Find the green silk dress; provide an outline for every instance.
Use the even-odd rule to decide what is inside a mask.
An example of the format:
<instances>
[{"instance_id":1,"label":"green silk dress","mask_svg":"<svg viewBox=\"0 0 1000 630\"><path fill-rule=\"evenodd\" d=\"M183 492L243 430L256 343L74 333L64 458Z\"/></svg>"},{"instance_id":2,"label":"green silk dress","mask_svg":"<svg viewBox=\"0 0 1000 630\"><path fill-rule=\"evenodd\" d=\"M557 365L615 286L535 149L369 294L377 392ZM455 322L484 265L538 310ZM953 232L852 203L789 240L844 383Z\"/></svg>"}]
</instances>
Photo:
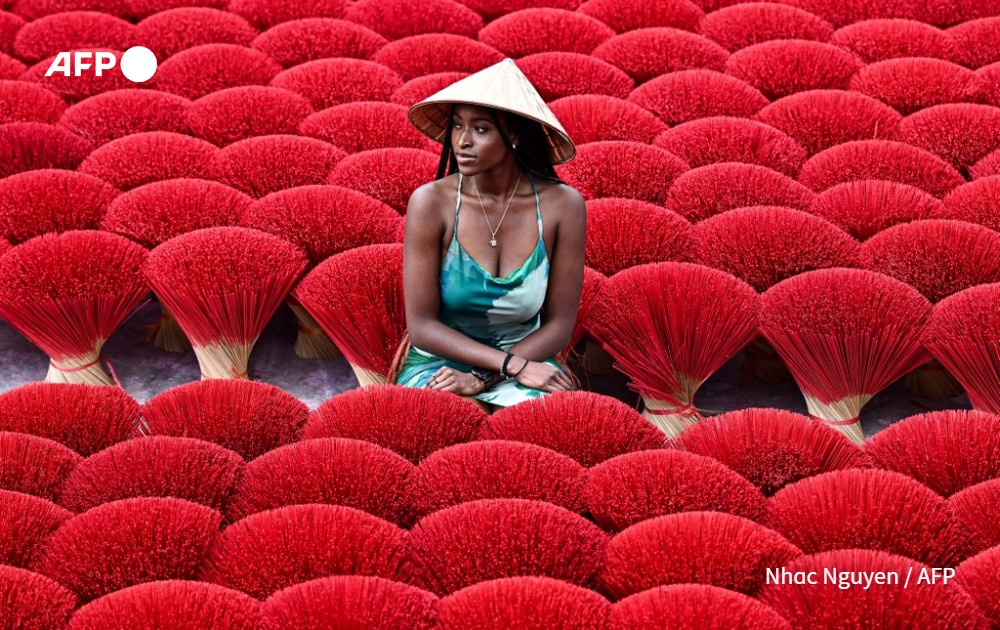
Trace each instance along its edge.
<instances>
[{"instance_id":1,"label":"green silk dress","mask_svg":"<svg viewBox=\"0 0 1000 630\"><path fill-rule=\"evenodd\" d=\"M540 312L546 295L550 265L543 236L542 216L534 177L528 172L535 198L538 230L537 244L523 264L502 278L495 277L474 260L458 241L458 225L463 177L460 172L452 240L441 264L440 281L440 321L482 344L506 351L540 327ZM406 386L424 387L431 376L443 365L468 373L474 366L445 359L411 345L395 383ZM501 407L509 406L544 395L544 391L524 386L511 378L495 386L492 390L475 395L477 400ZM563 369L556 361L550 359L545 362Z\"/></svg>"}]
</instances>

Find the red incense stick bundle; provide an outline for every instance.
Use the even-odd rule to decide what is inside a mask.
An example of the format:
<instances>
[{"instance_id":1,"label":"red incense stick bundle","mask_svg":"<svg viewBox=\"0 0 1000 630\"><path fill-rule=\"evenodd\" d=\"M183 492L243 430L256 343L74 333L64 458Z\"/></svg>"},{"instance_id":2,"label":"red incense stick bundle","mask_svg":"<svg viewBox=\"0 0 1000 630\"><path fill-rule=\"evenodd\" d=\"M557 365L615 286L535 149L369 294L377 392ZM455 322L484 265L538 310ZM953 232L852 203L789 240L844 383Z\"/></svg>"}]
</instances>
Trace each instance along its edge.
<instances>
[{"instance_id":1,"label":"red incense stick bundle","mask_svg":"<svg viewBox=\"0 0 1000 630\"><path fill-rule=\"evenodd\" d=\"M112 501L142 497L170 497L183 499L221 511L244 464L243 460L236 454L215 444L193 438L165 436L151 436L126 441L91 456L74 468L60 490L60 505L78 513Z\"/></svg>"},{"instance_id":2,"label":"red incense stick bundle","mask_svg":"<svg viewBox=\"0 0 1000 630\"><path fill-rule=\"evenodd\" d=\"M527 628L559 628L567 630L594 630L604 627L610 605L604 597L590 589L581 587L562 580L539 576L528 576L491 580L472 585L441 599L436 628L443 630L462 630L472 627L485 629L510 627Z\"/></svg>"},{"instance_id":3,"label":"red incense stick bundle","mask_svg":"<svg viewBox=\"0 0 1000 630\"><path fill-rule=\"evenodd\" d=\"M972 286L1000 281L1000 234L981 226L961 221L939 220L925 220L894 226L867 240L861 250L861 267L889 275L914 287L934 304L948 296ZM963 391L957 381L935 360L908 374L906 383L909 391L937 401L959 395Z\"/></svg>"},{"instance_id":4,"label":"red incense stick bundle","mask_svg":"<svg viewBox=\"0 0 1000 630\"><path fill-rule=\"evenodd\" d=\"M0 179L0 235L15 245L45 233L96 229L110 204L121 193L117 188L95 177L74 171L55 169L39 169L28 171Z\"/></svg>"},{"instance_id":5,"label":"red incense stick bundle","mask_svg":"<svg viewBox=\"0 0 1000 630\"><path fill-rule=\"evenodd\" d=\"M281 88L247 85L217 91L200 98L189 105L185 113L185 120L195 136L221 147L256 136L296 133L301 122L314 111L305 97ZM253 44L260 49L264 48L257 43L263 43L261 38ZM191 11L205 11L196 8Z\"/></svg>"},{"instance_id":6,"label":"red incense stick bundle","mask_svg":"<svg viewBox=\"0 0 1000 630\"><path fill-rule=\"evenodd\" d=\"M781 131L800 143L810 156L842 143L858 140L889 138L903 116L890 107L871 97L855 92L840 90L810 90L781 98L766 106L757 114L756 119Z\"/></svg>"},{"instance_id":7,"label":"red incense stick bundle","mask_svg":"<svg viewBox=\"0 0 1000 630\"><path fill-rule=\"evenodd\" d=\"M582 465L567 456L537 445L505 440L480 440L451 446L438 450L423 460L410 477L411 504L414 516L420 518L439 510L475 500L510 498L544 501L581 514L585 511L584 494L587 471Z\"/></svg>"},{"instance_id":8,"label":"red incense stick bundle","mask_svg":"<svg viewBox=\"0 0 1000 630\"><path fill-rule=\"evenodd\" d=\"M564 8L549 7L534 9L527 13L519 10L519 5L496 3L496 8L508 14L492 20L477 33L479 40L506 55L515 58L557 49L582 54L588 54L601 43L614 36L616 31L598 19L575 11L567 11L571 2ZM481 6L494 3L480 1L470 2L467 6ZM570 131L561 113L555 112L560 122ZM569 132L575 141L580 141L577 136Z\"/></svg>"},{"instance_id":9,"label":"red incense stick bundle","mask_svg":"<svg viewBox=\"0 0 1000 630\"><path fill-rule=\"evenodd\" d=\"M606 198L587 201L587 224L586 265L607 276L611 276L625 268L648 263L689 260L692 247L691 224L677 213L638 199Z\"/></svg>"},{"instance_id":10,"label":"red incense stick bundle","mask_svg":"<svg viewBox=\"0 0 1000 630\"><path fill-rule=\"evenodd\" d=\"M306 276L296 289L294 295L342 351L362 385L386 384L392 363L406 331L402 281L403 246L398 243L359 247L330 257Z\"/></svg>"},{"instance_id":11,"label":"red incense stick bundle","mask_svg":"<svg viewBox=\"0 0 1000 630\"><path fill-rule=\"evenodd\" d=\"M652 142L657 135L666 130L666 124L648 110L633 103L611 96L592 94L585 94L565 97L549 103L550 108L576 144L606 141L615 141ZM537 16L531 16L530 32L537 32ZM566 13L563 11L544 9L561 15ZM565 14L578 16L581 14ZM590 19L580 16L584 20ZM608 28L602 24L601 28Z\"/></svg>"},{"instance_id":12,"label":"red incense stick bundle","mask_svg":"<svg viewBox=\"0 0 1000 630\"><path fill-rule=\"evenodd\" d=\"M410 533L377 517L349 507L315 504L288 506L251 515L227 527L217 538L201 566L200 580L241 591L263 601L282 589L311 580L336 575L370 575L401 581L409 576Z\"/></svg>"},{"instance_id":13,"label":"red incense stick bundle","mask_svg":"<svg viewBox=\"0 0 1000 630\"><path fill-rule=\"evenodd\" d=\"M919 58L952 59L954 55L954 39L942 30L929 24L913 20L884 18L868 20L846 26L832 33L831 43L853 52L870 64L880 61L897 58Z\"/></svg>"},{"instance_id":14,"label":"red incense stick bundle","mask_svg":"<svg viewBox=\"0 0 1000 630\"><path fill-rule=\"evenodd\" d=\"M733 210L698 222L692 231L696 261L731 274L746 282L758 292L765 291L778 282L803 272L823 268L856 266L859 248L857 241L844 231L820 218L801 211L775 206L759 206ZM743 374L752 374L764 382L780 382L790 379L788 371L772 347L759 337L747 348Z\"/></svg>"},{"instance_id":15,"label":"red incense stick bundle","mask_svg":"<svg viewBox=\"0 0 1000 630\"><path fill-rule=\"evenodd\" d=\"M396 241L396 232L403 221L399 214L387 205L360 192L335 186L317 185L297 187L272 193L254 203L243 216L242 225L268 232L300 246L308 255L311 268L333 255L352 248ZM302 358L328 358L340 356L340 352L304 307L291 297L287 302L298 320L298 334L295 344L295 353Z\"/></svg>"},{"instance_id":16,"label":"red incense stick bundle","mask_svg":"<svg viewBox=\"0 0 1000 630\"><path fill-rule=\"evenodd\" d=\"M948 60L916 57L891 59L871 63L858 71L849 84L850 90L879 100L904 115L909 115L929 107L968 101L977 102L983 98L985 83L974 71Z\"/></svg>"},{"instance_id":17,"label":"red incense stick bundle","mask_svg":"<svg viewBox=\"0 0 1000 630\"><path fill-rule=\"evenodd\" d=\"M656 428L631 407L612 397L585 391L555 392L521 404L501 409L486 418L479 430L479 440L506 440L530 443L550 449L572 458L587 468L622 454L664 447L664 437Z\"/></svg>"},{"instance_id":18,"label":"red incense stick bundle","mask_svg":"<svg viewBox=\"0 0 1000 630\"><path fill-rule=\"evenodd\" d=\"M61 234L47 234L32 239L8 251L0 260L0 315L51 358L46 381L113 385L113 380L100 364L100 354L105 341L136 309L150 291L140 271L148 253L144 248L120 236L94 231L72 231Z\"/></svg>"},{"instance_id":19,"label":"red incense stick bundle","mask_svg":"<svg viewBox=\"0 0 1000 630\"><path fill-rule=\"evenodd\" d=\"M188 133L190 129L185 114L191 103L185 98L152 89L119 89L95 95L68 108L59 120L60 124L97 146L134 133L143 133L149 131L164 131L178 133Z\"/></svg>"},{"instance_id":20,"label":"red incense stick bundle","mask_svg":"<svg viewBox=\"0 0 1000 630\"><path fill-rule=\"evenodd\" d=\"M787 621L771 608L750 597L724 588L700 584L680 584L669 588L655 587L628 597L613 605L608 620L608 630L659 630L663 628L679 628L692 629L704 627L706 611L710 611L714 628L752 627L758 630L788 630L790 626ZM780 7L784 5L759 3L764 6Z\"/></svg>"},{"instance_id":21,"label":"red incense stick bundle","mask_svg":"<svg viewBox=\"0 0 1000 630\"><path fill-rule=\"evenodd\" d=\"M83 602L88 602L119 590L142 583L172 579L195 580L222 523L222 515L207 507L175 498L135 498L106 503L68 519L48 539L33 559L29 568L55 580L73 590Z\"/></svg>"},{"instance_id":22,"label":"red incense stick bundle","mask_svg":"<svg viewBox=\"0 0 1000 630\"><path fill-rule=\"evenodd\" d=\"M204 228L238 225L240 218L253 201L249 196L224 184L200 179L178 178L145 184L120 195L112 201L101 221L101 229L122 235L150 249L185 233ZM169 310L161 304L161 319L150 328L149 336L155 336L153 345L168 352L183 353L191 350L191 345Z\"/></svg>"},{"instance_id":23,"label":"red incense stick bundle","mask_svg":"<svg viewBox=\"0 0 1000 630\"><path fill-rule=\"evenodd\" d=\"M674 448L710 457L724 464L757 486L766 496L770 496L787 485L808 477L836 470L867 467L871 465L871 460L860 448L841 433L797 413L778 409L748 408L714 416L689 429L671 444Z\"/></svg>"},{"instance_id":24,"label":"red incense stick bundle","mask_svg":"<svg viewBox=\"0 0 1000 630\"><path fill-rule=\"evenodd\" d=\"M972 287L944 299L935 306L923 338L923 342L936 359L959 381L968 394L974 408L1000 414L1000 311L996 308L1000 297L1000 282Z\"/></svg>"},{"instance_id":25,"label":"red incense stick bundle","mask_svg":"<svg viewBox=\"0 0 1000 630\"><path fill-rule=\"evenodd\" d=\"M482 499L439 510L421 519L411 530L412 540L413 583L443 596L484 581L502 578L526 576L543 576L562 580L582 586L590 586L600 566L607 537L596 525L579 515L546 502L520 499Z\"/></svg>"},{"instance_id":26,"label":"red incense stick bundle","mask_svg":"<svg viewBox=\"0 0 1000 630\"><path fill-rule=\"evenodd\" d=\"M601 592L613 599L620 600L651 588L693 583L711 585L754 596L765 584L765 567L779 567L801 556L802 552L778 533L749 519L723 512L707 511L688 511L654 518L637 523L619 533L608 543L598 581Z\"/></svg>"},{"instance_id":27,"label":"red incense stick bundle","mask_svg":"<svg viewBox=\"0 0 1000 630\"><path fill-rule=\"evenodd\" d=\"M169 309L191 341L200 365L203 379L222 378L247 378L249 354L268 321L290 290L306 265L306 255L294 245L275 236L246 228L220 227L197 230L172 239L154 249L145 268L145 274L158 296Z\"/></svg>"},{"instance_id":28,"label":"red incense stick bundle","mask_svg":"<svg viewBox=\"0 0 1000 630\"><path fill-rule=\"evenodd\" d=\"M894 423L865 444L865 449L876 466L904 474L920 482L942 496L949 497L971 486L1000 477L1000 416L983 411L969 410L946 410L916 415Z\"/></svg>"},{"instance_id":29,"label":"red incense stick bundle","mask_svg":"<svg viewBox=\"0 0 1000 630\"><path fill-rule=\"evenodd\" d=\"M614 358L616 366L631 379L630 388L641 393L646 405L645 416L667 434L675 435L701 418L692 402L699 386L756 335L758 313L758 295L749 285L724 272L689 263L656 263L627 269L606 280L589 315L588 330Z\"/></svg>"},{"instance_id":30,"label":"red incense stick bundle","mask_svg":"<svg viewBox=\"0 0 1000 630\"><path fill-rule=\"evenodd\" d=\"M835 471L801 480L782 489L771 498L767 517L762 523L780 533L807 554L848 548L873 549L901 555L935 566L954 566L974 552L966 531L953 516L947 500L923 484L900 473L874 469L855 469Z\"/></svg>"},{"instance_id":31,"label":"red incense stick bundle","mask_svg":"<svg viewBox=\"0 0 1000 630\"><path fill-rule=\"evenodd\" d=\"M861 179L836 185L819 194L808 209L809 213L823 218L844 229L860 241L864 241L881 231L897 224L924 219L944 217L946 211L943 203L931 195L914 186L879 179Z\"/></svg>"},{"instance_id":32,"label":"red incense stick bundle","mask_svg":"<svg viewBox=\"0 0 1000 630\"><path fill-rule=\"evenodd\" d=\"M292 505L311 504L339 505L355 508L394 523L405 525L410 507L410 493L409 478L415 468L409 461L387 449L363 440L340 438L306 439L274 449L255 459L243 469L226 508L226 514L233 522L257 513Z\"/></svg>"},{"instance_id":33,"label":"red incense stick bundle","mask_svg":"<svg viewBox=\"0 0 1000 630\"><path fill-rule=\"evenodd\" d=\"M775 40L752 45L737 51L727 61L725 68L726 73L742 80L759 90L766 98L773 100L794 94L813 90L830 89L845 89L851 77L864 64L853 53L827 43L793 39L789 40Z\"/></svg>"},{"instance_id":34,"label":"red incense stick bundle","mask_svg":"<svg viewBox=\"0 0 1000 630\"><path fill-rule=\"evenodd\" d=\"M65 627L78 602L74 594L56 581L31 571L10 566L0 566L0 616L13 627L26 628Z\"/></svg>"},{"instance_id":35,"label":"red incense stick bundle","mask_svg":"<svg viewBox=\"0 0 1000 630\"><path fill-rule=\"evenodd\" d=\"M437 613L438 599L435 595L414 586L381 577L365 575L335 575L299 583L277 592L261 604L261 615L265 627L282 628L408 628L414 630L430 630L440 627Z\"/></svg>"},{"instance_id":36,"label":"red incense stick bundle","mask_svg":"<svg viewBox=\"0 0 1000 630\"><path fill-rule=\"evenodd\" d=\"M654 141L654 145L664 148L684 160L693 168L724 162L736 162L763 166L791 177L795 176L807 157L805 149L795 140L781 131L767 124L742 118L719 116L694 120L676 126L659 134Z\"/></svg>"},{"instance_id":37,"label":"red incense stick bundle","mask_svg":"<svg viewBox=\"0 0 1000 630\"><path fill-rule=\"evenodd\" d=\"M761 297L761 332L782 357L803 393L810 414L838 428L859 443L865 439L859 419L862 407L877 393L925 360L927 355L920 343L920 336L930 310L930 303L913 288L887 276L869 271L836 268L806 272L777 284Z\"/></svg>"},{"instance_id":38,"label":"red incense stick bundle","mask_svg":"<svg viewBox=\"0 0 1000 630\"><path fill-rule=\"evenodd\" d=\"M141 584L120 590L100 598L80 608L73 616L71 626L75 630L105 630L110 627L152 628L169 627L191 630L213 630L217 628L228 630L257 630L260 626L260 602L241 592L211 584L186 580L162 580Z\"/></svg>"},{"instance_id":39,"label":"red incense stick bundle","mask_svg":"<svg viewBox=\"0 0 1000 630\"><path fill-rule=\"evenodd\" d=\"M452 445L473 441L486 415L481 407L463 398L443 391L391 385L382 385L354 389L337 395L324 402L311 413L301 432L302 440L322 438L346 438L368 442L389 449L416 464L432 453Z\"/></svg>"}]
</instances>

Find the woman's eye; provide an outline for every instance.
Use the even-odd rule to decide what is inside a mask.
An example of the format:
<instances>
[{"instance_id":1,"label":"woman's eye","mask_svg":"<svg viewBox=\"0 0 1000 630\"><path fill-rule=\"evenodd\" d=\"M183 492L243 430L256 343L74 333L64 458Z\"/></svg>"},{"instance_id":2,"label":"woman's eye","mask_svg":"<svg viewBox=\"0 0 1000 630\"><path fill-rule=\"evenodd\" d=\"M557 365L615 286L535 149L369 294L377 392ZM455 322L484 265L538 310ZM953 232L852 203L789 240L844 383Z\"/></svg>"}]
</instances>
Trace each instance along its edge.
<instances>
[{"instance_id":1,"label":"woman's eye","mask_svg":"<svg viewBox=\"0 0 1000 630\"><path fill-rule=\"evenodd\" d=\"M486 128L482 127L476 127L475 130L480 133L484 133L488 130Z\"/></svg>"}]
</instances>

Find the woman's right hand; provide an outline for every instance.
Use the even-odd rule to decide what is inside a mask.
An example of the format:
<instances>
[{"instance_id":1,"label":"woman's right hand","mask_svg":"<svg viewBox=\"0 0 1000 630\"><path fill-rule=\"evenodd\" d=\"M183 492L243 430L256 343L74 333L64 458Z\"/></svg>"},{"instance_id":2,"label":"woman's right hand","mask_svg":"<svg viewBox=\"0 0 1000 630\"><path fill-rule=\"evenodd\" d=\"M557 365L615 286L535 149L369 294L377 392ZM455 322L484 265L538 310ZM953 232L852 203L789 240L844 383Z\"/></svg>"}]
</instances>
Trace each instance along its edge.
<instances>
[{"instance_id":1,"label":"woman's right hand","mask_svg":"<svg viewBox=\"0 0 1000 630\"><path fill-rule=\"evenodd\" d=\"M528 361L524 368L520 370L514 378L522 385L548 392L573 390L573 385L568 376L559 368L544 362Z\"/></svg>"}]
</instances>

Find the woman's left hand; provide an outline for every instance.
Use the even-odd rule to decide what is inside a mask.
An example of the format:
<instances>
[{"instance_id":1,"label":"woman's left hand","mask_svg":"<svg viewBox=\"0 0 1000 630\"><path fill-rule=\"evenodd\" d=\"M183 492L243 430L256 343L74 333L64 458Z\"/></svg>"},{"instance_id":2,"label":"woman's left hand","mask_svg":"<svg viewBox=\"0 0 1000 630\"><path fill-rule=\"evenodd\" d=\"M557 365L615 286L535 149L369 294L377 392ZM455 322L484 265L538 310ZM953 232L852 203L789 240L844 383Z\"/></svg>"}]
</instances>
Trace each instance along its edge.
<instances>
[{"instance_id":1,"label":"woman's left hand","mask_svg":"<svg viewBox=\"0 0 1000 630\"><path fill-rule=\"evenodd\" d=\"M426 385L427 388L451 392L459 395L466 396L474 395L483 391L483 382L471 374L457 370L447 366L442 366L428 381Z\"/></svg>"}]
</instances>

